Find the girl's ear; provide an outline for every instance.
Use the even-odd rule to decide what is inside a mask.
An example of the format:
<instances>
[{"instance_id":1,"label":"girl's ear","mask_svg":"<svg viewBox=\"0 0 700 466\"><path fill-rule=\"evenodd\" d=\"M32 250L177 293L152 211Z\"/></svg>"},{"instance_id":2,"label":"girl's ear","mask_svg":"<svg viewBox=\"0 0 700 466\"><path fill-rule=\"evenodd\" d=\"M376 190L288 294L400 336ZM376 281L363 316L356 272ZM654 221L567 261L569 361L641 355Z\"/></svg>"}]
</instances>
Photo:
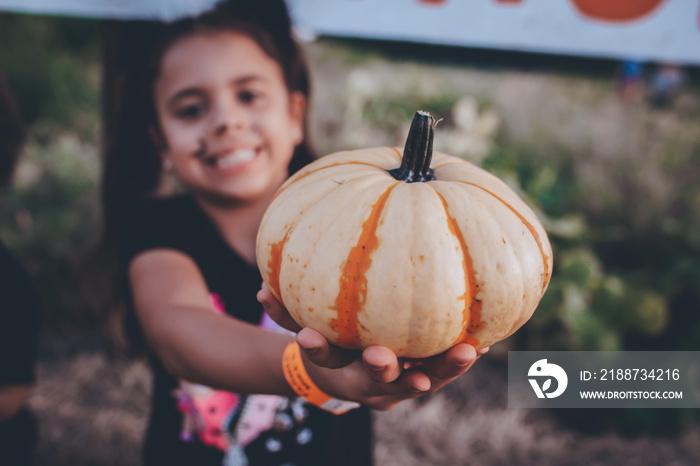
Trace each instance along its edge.
<instances>
[{"instance_id":1,"label":"girl's ear","mask_svg":"<svg viewBox=\"0 0 700 466\"><path fill-rule=\"evenodd\" d=\"M306 98L302 92L296 91L291 93L290 98L290 115L293 126L292 127L292 134L291 136L295 144L300 144L304 139L304 119L307 103Z\"/></svg>"}]
</instances>

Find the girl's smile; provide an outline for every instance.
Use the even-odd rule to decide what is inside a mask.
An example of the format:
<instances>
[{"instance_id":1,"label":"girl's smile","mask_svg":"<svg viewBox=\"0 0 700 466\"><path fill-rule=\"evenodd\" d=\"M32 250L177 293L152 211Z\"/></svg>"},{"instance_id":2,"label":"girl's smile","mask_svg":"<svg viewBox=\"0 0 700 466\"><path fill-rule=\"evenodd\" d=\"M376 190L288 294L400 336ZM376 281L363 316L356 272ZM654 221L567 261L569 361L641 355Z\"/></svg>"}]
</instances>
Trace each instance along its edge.
<instances>
[{"instance_id":1,"label":"girl's smile","mask_svg":"<svg viewBox=\"0 0 700 466\"><path fill-rule=\"evenodd\" d=\"M165 52L154 88L155 104L160 124L159 141L162 159L171 161L175 171L195 196L248 202L269 198L288 176L288 167L296 145L302 141L302 129L305 100L302 94L288 91L280 66L250 37L233 31L196 33L178 40Z\"/></svg>"},{"instance_id":2,"label":"girl's smile","mask_svg":"<svg viewBox=\"0 0 700 466\"><path fill-rule=\"evenodd\" d=\"M260 153L260 148L242 148L230 147L209 151L204 143L203 148L195 153L195 157L200 157L205 164L213 170L228 173L233 173L241 170L245 170L251 162L253 162Z\"/></svg>"}]
</instances>

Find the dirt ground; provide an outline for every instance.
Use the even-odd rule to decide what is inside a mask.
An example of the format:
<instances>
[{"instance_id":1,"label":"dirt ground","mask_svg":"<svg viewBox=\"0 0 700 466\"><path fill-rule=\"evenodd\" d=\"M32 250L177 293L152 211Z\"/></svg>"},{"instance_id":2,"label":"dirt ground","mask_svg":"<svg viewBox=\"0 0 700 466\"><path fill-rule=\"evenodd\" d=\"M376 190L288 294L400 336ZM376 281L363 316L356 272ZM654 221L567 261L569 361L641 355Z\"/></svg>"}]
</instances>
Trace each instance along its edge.
<instances>
[{"instance_id":1,"label":"dirt ground","mask_svg":"<svg viewBox=\"0 0 700 466\"><path fill-rule=\"evenodd\" d=\"M496 347L492 354L485 356L462 378L439 393L415 402L407 402L390 411L375 414L375 457L377 466L474 465L662 465L688 466L700 464L700 429L694 428L673 438L640 437L626 438L616 434L584 435L563 426L550 411L538 409L507 409L507 369ZM37 465L103 466L138 465L140 445L148 410L151 375L143 361L112 360L102 349L97 336L73 331L44 334L39 367L39 382L31 398L31 405L40 424L40 441L37 454Z\"/></svg>"}]
</instances>

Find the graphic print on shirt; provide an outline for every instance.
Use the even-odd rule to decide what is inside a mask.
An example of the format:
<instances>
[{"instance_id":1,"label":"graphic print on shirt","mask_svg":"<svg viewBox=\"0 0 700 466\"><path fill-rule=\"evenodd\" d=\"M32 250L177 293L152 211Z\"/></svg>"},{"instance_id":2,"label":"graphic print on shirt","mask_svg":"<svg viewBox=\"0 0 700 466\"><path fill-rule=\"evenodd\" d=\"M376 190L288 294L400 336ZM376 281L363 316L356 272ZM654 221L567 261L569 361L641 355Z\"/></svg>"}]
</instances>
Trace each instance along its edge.
<instances>
[{"instance_id":1,"label":"graphic print on shirt","mask_svg":"<svg viewBox=\"0 0 700 466\"><path fill-rule=\"evenodd\" d=\"M180 439L186 442L198 441L204 444L226 452L225 465L246 466L248 462L245 451L247 446L255 442L256 456L267 453L273 457L280 455L286 450L296 450L311 442L313 435L312 431L304 425L309 413L308 407L304 399L291 399L274 395L247 395L218 390L181 380L174 394L177 400L177 406L183 415ZM264 313L260 325L269 330L286 332ZM224 304L218 294L211 294L212 308L216 312L225 313Z\"/></svg>"}]
</instances>

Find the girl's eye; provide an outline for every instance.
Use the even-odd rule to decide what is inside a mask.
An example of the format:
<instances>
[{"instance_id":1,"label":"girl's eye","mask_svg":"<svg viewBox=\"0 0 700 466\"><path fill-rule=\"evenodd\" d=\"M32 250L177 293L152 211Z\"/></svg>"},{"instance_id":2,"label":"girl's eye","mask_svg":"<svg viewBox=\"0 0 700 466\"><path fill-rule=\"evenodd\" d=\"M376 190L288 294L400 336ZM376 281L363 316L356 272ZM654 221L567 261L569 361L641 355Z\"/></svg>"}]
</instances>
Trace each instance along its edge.
<instances>
[{"instance_id":1,"label":"girl's eye","mask_svg":"<svg viewBox=\"0 0 700 466\"><path fill-rule=\"evenodd\" d=\"M194 119L200 116L204 113L205 109L204 105L200 104L193 104L191 105L187 105L179 109L175 112L177 117L183 119Z\"/></svg>"},{"instance_id":2,"label":"girl's eye","mask_svg":"<svg viewBox=\"0 0 700 466\"><path fill-rule=\"evenodd\" d=\"M246 103L251 103L255 101L256 100L261 98L261 94L257 92L246 90L238 93L238 98L241 102Z\"/></svg>"}]
</instances>

